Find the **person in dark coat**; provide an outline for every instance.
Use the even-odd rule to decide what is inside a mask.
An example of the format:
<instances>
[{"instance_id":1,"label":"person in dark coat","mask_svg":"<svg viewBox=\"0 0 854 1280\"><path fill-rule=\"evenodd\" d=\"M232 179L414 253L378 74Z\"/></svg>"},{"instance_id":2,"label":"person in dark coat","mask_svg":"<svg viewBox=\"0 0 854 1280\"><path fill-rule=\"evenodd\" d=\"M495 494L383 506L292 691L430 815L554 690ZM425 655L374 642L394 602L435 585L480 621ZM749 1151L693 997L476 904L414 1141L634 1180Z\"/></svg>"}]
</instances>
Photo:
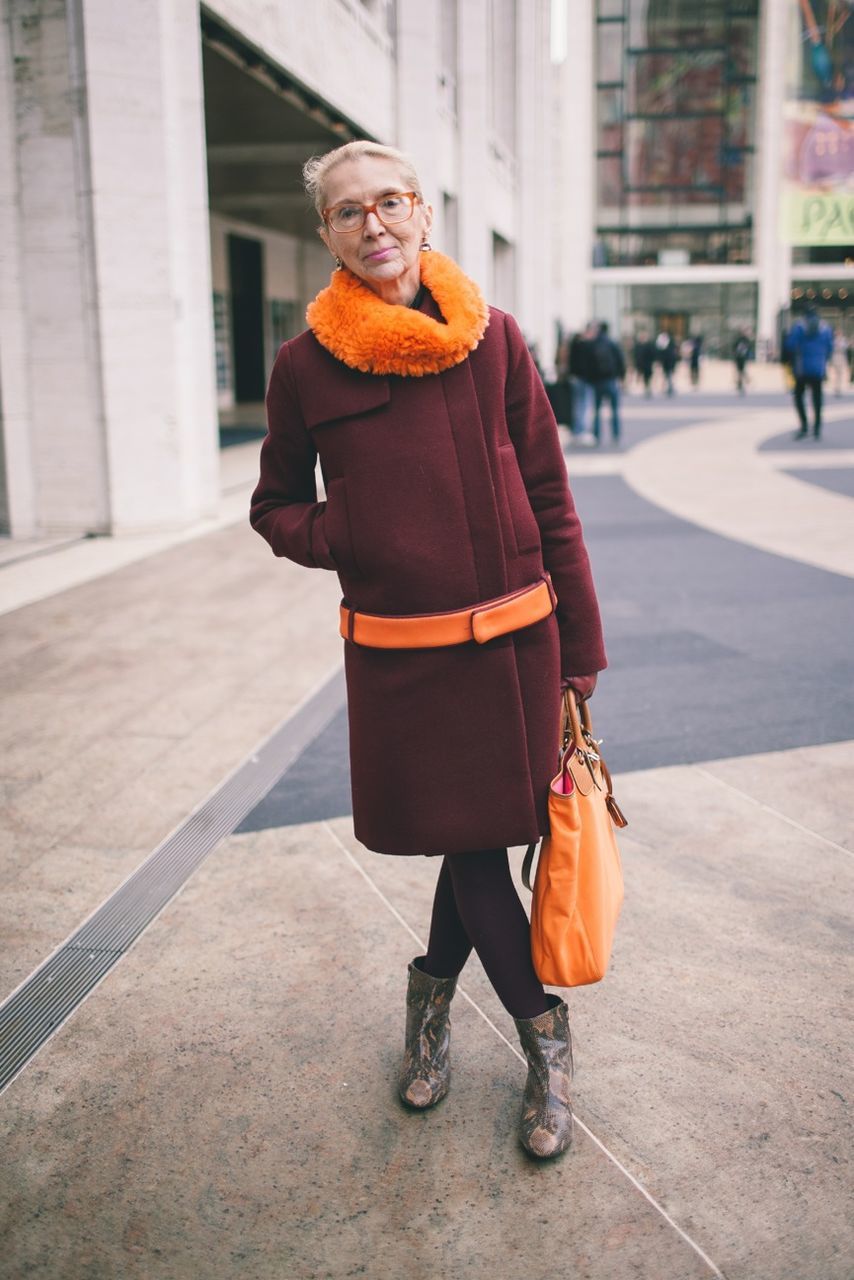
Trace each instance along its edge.
<instances>
[{"instance_id":1,"label":"person in dark coat","mask_svg":"<svg viewBox=\"0 0 854 1280\"><path fill-rule=\"evenodd\" d=\"M620 421L619 408L621 387L626 371L625 361L621 347L610 337L608 322L601 322L591 350L591 366L593 374L594 404L593 435L598 446L601 438L601 406L606 399L610 405L612 442L617 445L620 439Z\"/></svg>"},{"instance_id":2,"label":"person in dark coat","mask_svg":"<svg viewBox=\"0 0 854 1280\"><path fill-rule=\"evenodd\" d=\"M700 380L700 368L702 353L702 349L704 340L703 335L694 335L690 340L690 347L689 366L691 385L695 390L699 390Z\"/></svg>"},{"instance_id":3,"label":"person in dark coat","mask_svg":"<svg viewBox=\"0 0 854 1280\"><path fill-rule=\"evenodd\" d=\"M556 379L553 383L545 382L546 392L557 423L571 428L573 419L572 388L569 373L569 340L562 333L555 354Z\"/></svg>"},{"instance_id":4,"label":"person in dark coat","mask_svg":"<svg viewBox=\"0 0 854 1280\"><path fill-rule=\"evenodd\" d=\"M736 389L739 394L745 394L747 381L746 368L748 361L752 358L753 349L751 341L747 333L742 331L737 336L733 346L733 360L736 372Z\"/></svg>"},{"instance_id":5,"label":"person in dark coat","mask_svg":"<svg viewBox=\"0 0 854 1280\"><path fill-rule=\"evenodd\" d=\"M656 349L655 344L646 330L642 330L638 333L633 347L632 360L635 369L643 384L644 394L648 399L651 395L651 385L656 355Z\"/></svg>"},{"instance_id":6,"label":"person in dark coat","mask_svg":"<svg viewBox=\"0 0 854 1280\"><path fill-rule=\"evenodd\" d=\"M660 365L665 379L666 394L671 397L674 393L674 387L673 376L679 357L677 345L672 335L666 330L661 330L655 341L655 358Z\"/></svg>"},{"instance_id":7,"label":"person in dark coat","mask_svg":"<svg viewBox=\"0 0 854 1280\"><path fill-rule=\"evenodd\" d=\"M784 350L794 376L794 400L800 423L795 439L802 439L807 436L809 427L805 402L806 389L810 390L813 409L813 433L815 440L820 438L822 422L823 394L823 383L826 376L828 362L832 353L834 340L831 326L820 320L815 308L809 308L802 319L795 323L786 337Z\"/></svg>"},{"instance_id":8,"label":"person in dark coat","mask_svg":"<svg viewBox=\"0 0 854 1280\"><path fill-rule=\"evenodd\" d=\"M592 350L597 328L591 321L585 328L574 335L569 346L569 370L572 387L572 432L575 437L582 438L587 436L589 410L593 396L594 371L592 365Z\"/></svg>"},{"instance_id":9,"label":"person in dark coat","mask_svg":"<svg viewBox=\"0 0 854 1280\"><path fill-rule=\"evenodd\" d=\"M445 1097L450 1081L448 1008L460 972L473 947L516 1026L529 1063L519 1138L530 1153L544 1158L565 1151L571 1138L569 1026L566 1002L545 993L532 967L528 920L511 878L506 846L532 843L547 831L547 794L554 770L562 684L588 697L606 660L597 603L580 525L570 493L554 416L518 325L510 315L486 305L476 284L428 243L432 214L410 160L394 149L359 140L312 160L306 167L306 186L321 217L320 235L336 262L330 283L307 309L308 330L281 346L267 393L268 426L250 520L278 556L338 574L343 593L341 619L347 684L354 830L368 849L391 855L442 855L426 954L409 963L405 1052L397 1086L404 1104L423 1110ZM314 466L319 456L326 497L318 501Z\"/></svg>"}]
</instances>

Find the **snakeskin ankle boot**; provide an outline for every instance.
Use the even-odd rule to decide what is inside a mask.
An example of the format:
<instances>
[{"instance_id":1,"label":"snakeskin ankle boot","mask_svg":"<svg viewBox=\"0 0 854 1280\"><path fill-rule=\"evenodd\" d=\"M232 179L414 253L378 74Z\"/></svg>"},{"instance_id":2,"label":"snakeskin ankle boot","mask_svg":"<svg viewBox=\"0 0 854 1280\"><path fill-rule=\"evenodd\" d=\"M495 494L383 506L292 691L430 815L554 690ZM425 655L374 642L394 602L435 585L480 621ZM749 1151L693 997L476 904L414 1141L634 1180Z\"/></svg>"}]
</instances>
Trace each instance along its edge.
<instances>
[{"instance_id":1,"label":"snakeskin ankle boot","mask_svg":"<svg viewBox=\"0 0 854 1280\"><path fill-rule=\"evenodd\" d=\"M570 1092L573 1064L567 1004L555 996L549 996L556 1002L550 1009L534 1018L514 1020L529 1067L522 1105L519 1135L523 1147L532 1155L541 1158L555 1157L566 1151L572 1141L572 1117Z\"/></svg>"},{"instance_id":2,"label":"snakeskin ankle boot","mask_svg":"<svg viewBox=\"0 0 854 1280\"><path fill-rule=\"evenodd\" d=\"M408 967L408 979L405 1053L398 1080L399 1093L403 1102L412 1108L425 1109L440 1101L448 1092L450 1081L450 1028L449 1007L456 988L457 978L435 978L420 970L413 960Z\"/></svg>"}]
</instances>

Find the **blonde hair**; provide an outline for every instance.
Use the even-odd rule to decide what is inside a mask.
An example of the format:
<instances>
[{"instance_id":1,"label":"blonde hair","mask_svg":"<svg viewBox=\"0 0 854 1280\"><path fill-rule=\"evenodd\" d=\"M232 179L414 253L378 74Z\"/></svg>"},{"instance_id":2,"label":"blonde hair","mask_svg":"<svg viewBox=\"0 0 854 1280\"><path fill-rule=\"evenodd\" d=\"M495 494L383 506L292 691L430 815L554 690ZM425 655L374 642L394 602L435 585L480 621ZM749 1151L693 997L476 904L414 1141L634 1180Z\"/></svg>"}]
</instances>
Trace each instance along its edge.
<instances>
[{"instance_id":1,"label":"blonde hair","mask_svg":"<svg viewBox=\"0 0 854 1280\"><path fill-rule=\"evenodd\" d=\"M423 200L423 192L413 161L407 154L393 147L363 139L349 142L320 156L312 156L303 167L303 181L306 192L313 201L316 210L320 215L325 205L325 184L330 171L342 162L366 156L388 159L398 165L403 182Z\"/></svg>"}]
</instances>

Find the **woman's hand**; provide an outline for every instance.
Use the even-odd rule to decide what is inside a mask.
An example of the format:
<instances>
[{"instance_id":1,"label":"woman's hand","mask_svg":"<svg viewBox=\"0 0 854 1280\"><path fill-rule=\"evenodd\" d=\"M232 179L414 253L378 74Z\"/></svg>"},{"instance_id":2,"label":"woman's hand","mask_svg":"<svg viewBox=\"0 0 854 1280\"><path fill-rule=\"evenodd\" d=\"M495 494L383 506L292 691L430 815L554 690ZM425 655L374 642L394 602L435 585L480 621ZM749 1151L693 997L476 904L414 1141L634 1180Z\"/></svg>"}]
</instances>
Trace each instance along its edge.
<instances>
[{"instance_id":1,"label":"woman's hand","mask_svg":"<svg viewBox=\"0 0 854 1280\"><path fill-rule=\"evenodd\" d=\"M571 687L582 700L588 699L592 694L596 686L597 680L597 673L580 676L563 676L561 679L561 691Z\"/></svg>"}]
</instances>

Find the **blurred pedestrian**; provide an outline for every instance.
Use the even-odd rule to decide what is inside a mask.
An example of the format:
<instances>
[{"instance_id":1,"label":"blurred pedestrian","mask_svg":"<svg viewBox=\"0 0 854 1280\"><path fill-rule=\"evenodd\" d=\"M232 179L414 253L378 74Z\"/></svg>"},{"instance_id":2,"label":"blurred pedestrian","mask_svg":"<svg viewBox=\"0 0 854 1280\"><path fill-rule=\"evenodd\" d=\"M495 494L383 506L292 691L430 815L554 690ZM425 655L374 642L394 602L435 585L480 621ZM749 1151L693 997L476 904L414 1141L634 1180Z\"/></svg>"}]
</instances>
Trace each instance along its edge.
<instances>
[{"instance_id":1,"label":"blurred pedestrian","mask_svg":"<svg viewBox=\"0 0 854 1280\"><path fill-rule=\"evenodd\" d=\"M539 348L536 340L531 340L526 338L525 340L527 349L530 357L542 381L545 382L545 378L539 355Z\"/></svg>"},{"instance_id":2,"label":"blurred pedestrian","mask_svg":"<svg viewBox=\"0 0 854 1280\"><path fill-rule=\"evenodd\" d=\"M642 329L638 332L633 346L632 359L635 370L643 385L645 398L651 397L651 385L657 349L647 330Z\"/></svg>"},{"instance_id":3,"label":"blurred pedestrian","mask_svg":"<svg viewBox=\"0 0 854 1280\"><path fill-rule=\"evenodd\" d=\"M570 342L569 351L569 369L572 383L573 403L572 434L582 440L590 434L588 428L589 412L592 401L594 376L592 365L592 348L597 329L592 323L588 323L583 331L576 333Z\"/></svg>"},{"instance_id":4,"label":"blurred pedestrian","mask_svg":"<svg viewBox=\"0 0 854 1280\"><path fill-rule=\"evenodd\" d=\"M562 332L555 353L555 363L556 377L553 383L545 382L546 393L557 423L571 429L572 419L572 391L568 368L569 352L569 340Z\"/></svg>"},{"instance_id":5,"label":"blurred pedestrian","mask_svg":"<svg viewBox=\"0 0 854 1280\"><path fill-rule=\"evenodd\" d=\"M786 340L786 349L790 359L795 380L794 387L794 400L800 423L794 439L803 439L810 433L805 401L805 393L809 388L813 410L813 435L816 440L820 438L822 422L823 394L823 382L826 376L828 363L833 349L833 331L829 324L820 320L815 308L810 307L805 311L804 316L793 325Z\"/></svg>"},{"instance_id":6,"label":"blurred pedestrian","mask_svg":"<svg viewBox=\"0 0 854 1280\"><path fill-rule=\"evenodd\" d=\"M673 397L674 391L673 374L679 359L678 348L672 335L666 330L662 328L655 341L655 357L661 368L665 383L666 394Z\"/></svg>"},{"instance_id":7,"label":"blurred pedestrian","mask_svg":"<svg viewBox=\"0 0 854 1280\"><path fill-rule=\"evenodd\" d=\"M793 354L789 347L790 330L786 328L782 328L780 338L780 361L783 371L785 390L793 392L795 384L795 377L793 369Z\"/></svg>"},{"instance_id":8,"label":"blurred pedestrian","mask_svg":"<svg viewBox=\"0 0 854 1280\"><path fill-rule=\"evenodd\" d=\"M739 394L745 394L747 381L746 366L752 355L752 343L746 332L741 331L737 336L733 345L733 359L736 375L736 389Z\"/></svg>"},{"instance_id":9,"label":"blurred pedestrian","mask_svg":"<svg viewBox=\"0 0 854 1280\"><path fill-rule=\"evenodd\" d=\"M506 846L535 842L547 829L547 805L563 685L588 697L606 663L596 597L553 415L515 319L487 307L476 284L449 258L429 249L432 214L411 161L397 150L360 139L308 162L304 178L322 221L320 234L337 267L307 312L309 330L281 346L267 393L268 426L250 520L278 556L338 573L344 596L341 620L347 681L353 816L356 837L371 850L394 855L442 855L426 953L409 964L404 1058L397 1085L404 1104L422 1110L440 1101L449 1089L449 1007L459 974L473 948L516 1027L529 1065L519 1138L533 1156L551 1157L568 1148L572 1133L568 1009L561 997L545 992L532 966L528 920L511 878ZM335 1016L335 973L317 975L329 1018ZM318 502L314 469L319 454L327 500Z\"/></svg>"},{"instance_id":10,"label":"blurred pedestrian","mask_svg":"<svg viewBox=\"0 0 854 1280\"><path fill-rule=\"evenodd\" d=\"M593 432L597 446L601 439L600 413L603 400L609 401L611 416L611 432L613 444L618 444L620 437L620 421L619 408L621 384L626 372L625 360L620 346L610 337L608 322L602 322L598 327L598 333L591 349L591 366L593 377L594 407Z\"/></svg>"},{"instance_id":11,"label":"blurred pedestrian","mask_svg":"<svg viewBox=\"0 0 854 1280\"><path fill-rule=\"evenodd\" d=\"M693 389L698 391L700 382L700 366L703 343L703 335L696 335L690 340L689 355L689 361L690 379Z\"/></svg>"},{"instance_id":12,"label":"blurred pedestrian","mask_svg":"<svg viewBox=\"0 0 854 1280\"><path fill-rule=\"evenodd\" d=\"M834 339L833 353L831 360L831 369L834 387L834 393L837 398L842 397L844 387L850 380L849 343L843 332L839 330Z\"/></svg>"}]
</instances>

